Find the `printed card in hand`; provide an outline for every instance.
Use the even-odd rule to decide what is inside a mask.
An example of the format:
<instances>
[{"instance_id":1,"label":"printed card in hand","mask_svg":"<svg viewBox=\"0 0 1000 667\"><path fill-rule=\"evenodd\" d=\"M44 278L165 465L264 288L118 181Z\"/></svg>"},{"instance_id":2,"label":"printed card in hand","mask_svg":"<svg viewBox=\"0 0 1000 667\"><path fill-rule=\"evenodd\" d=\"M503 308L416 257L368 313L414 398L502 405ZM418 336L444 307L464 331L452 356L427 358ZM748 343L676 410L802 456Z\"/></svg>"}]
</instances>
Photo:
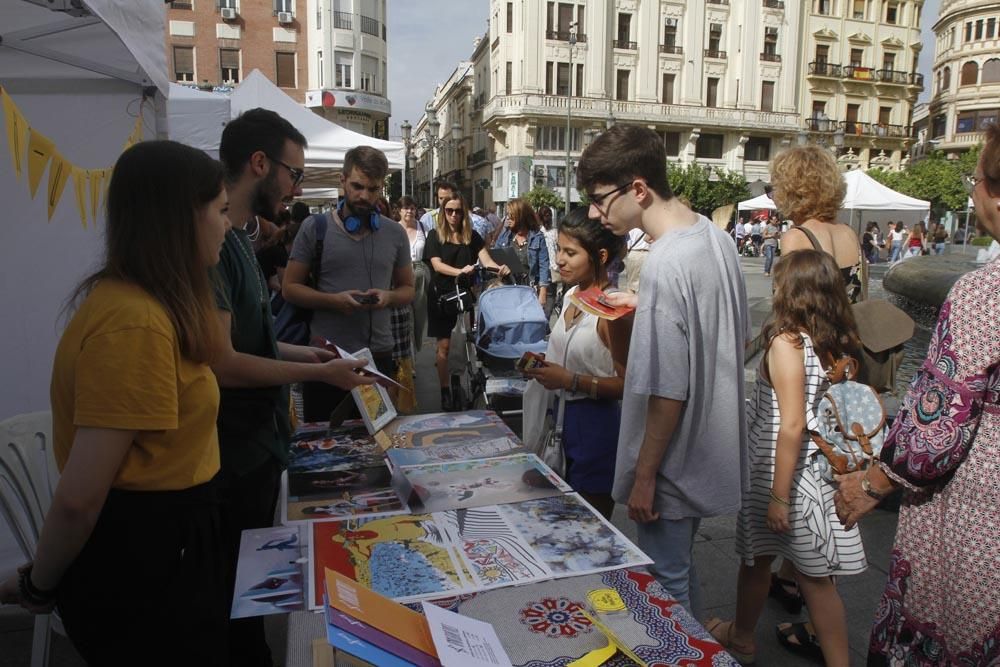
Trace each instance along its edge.
<instances>
[{"instance_id":1,"label":"printed card in hand","mask_svg":"<svg viewBox=\"0 0 1000 667\"><path fill-rule=\"evenodd\" d=\"M579 309L603 319L614 320L634 312L635 308L623 306L613 306L607 300L605 292L595 285L584 291L576 291L570 295L570 301Z\"/></svg>"}]
</instances>

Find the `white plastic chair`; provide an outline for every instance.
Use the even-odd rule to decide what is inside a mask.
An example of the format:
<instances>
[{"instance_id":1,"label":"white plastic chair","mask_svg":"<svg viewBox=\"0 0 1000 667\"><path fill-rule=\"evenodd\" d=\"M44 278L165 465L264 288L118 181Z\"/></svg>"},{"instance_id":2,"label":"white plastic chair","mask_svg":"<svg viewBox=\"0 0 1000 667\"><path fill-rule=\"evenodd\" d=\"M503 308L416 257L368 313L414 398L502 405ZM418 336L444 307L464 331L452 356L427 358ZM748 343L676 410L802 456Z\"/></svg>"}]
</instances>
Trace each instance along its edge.
<instances>
[{"instance_id":1,"label":"white plastic chair","mask_svg":"<svg viewBox=\"0 0 1000 667\"><path fill-rule=\"evenodd\" d=\"M50 506L58 474L51 446L51 412L36 412L20 415L0 422L0 509L19 545L25 561L31 560L34 556L45 515ZM49 659L51 629L65 635L58 614L35 615L32 649L31 667L46 667Z\"/></svg>"}]
</instances>

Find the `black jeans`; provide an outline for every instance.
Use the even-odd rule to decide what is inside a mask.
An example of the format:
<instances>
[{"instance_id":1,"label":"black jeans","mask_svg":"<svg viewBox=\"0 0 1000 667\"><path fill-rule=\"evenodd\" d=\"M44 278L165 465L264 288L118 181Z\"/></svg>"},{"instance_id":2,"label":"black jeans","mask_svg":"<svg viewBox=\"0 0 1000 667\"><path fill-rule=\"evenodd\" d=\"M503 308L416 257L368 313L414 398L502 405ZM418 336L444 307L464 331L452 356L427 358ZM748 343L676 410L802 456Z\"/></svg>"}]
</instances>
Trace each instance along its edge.
<instances>
[{"instance_id":1,"label":"black jeans","mask_svg":"<svg viewBox=\"0 0 1000 667\"><path fill-rule=\"evenodd\" d=\"M350 391L322 382L304 382L302 386L303 400L303 417L305 422L328 422L332 413L344 400L353 401L350 395ZM390 354L386 355L374 356L375 364L379 371L389 377L394 378L399 366ZM346 418L360 418L360 413L355 406L352 406Z\"/></svg>"},{"instance_id":2,"label":"black jeans","mask_svg":"<svg viewBox=\"0 0 1000 667\"><path fill-rule=\"evenodd\" d=\"M229 567L226 583L227 599L230 606L233 598L240 542L243 530L271 527L274 523L274 516L280 484L282 466L273 458L242 476L226 471L220 474L221 485L223 526L225 533L225 552ZM272 667L273 662L270 650L265 639L263 618L231 619L228 632L229 658L231 666Z\"/></svg>"}]
</instances>

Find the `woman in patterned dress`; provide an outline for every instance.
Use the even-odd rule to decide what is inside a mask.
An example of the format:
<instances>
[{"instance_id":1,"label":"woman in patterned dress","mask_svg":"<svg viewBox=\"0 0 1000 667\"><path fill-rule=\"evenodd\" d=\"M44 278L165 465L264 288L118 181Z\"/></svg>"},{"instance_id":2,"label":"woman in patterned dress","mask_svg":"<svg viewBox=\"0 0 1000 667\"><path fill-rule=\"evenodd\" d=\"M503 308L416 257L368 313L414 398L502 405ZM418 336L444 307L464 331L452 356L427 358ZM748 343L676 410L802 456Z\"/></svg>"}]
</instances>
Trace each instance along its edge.
<instances>
[{"instance_id":1,"label":"woman in patterned dress","mask_svg":"<svg viewBox=\"0 0 1000 667\"><path fill-rule=\"evenodd\" d=\"M847 527L875 507L883 496L901 487L903 495L888 581L877 610L869 648L869 665L997 665L1000 659L1000 403L1000 259L960 278L943 304L925 362L914 377L881 454L879 465L867 471L842 477L836 499L838 514ZM994 238L1000 238L1000 128L991 124L975 175L964 178L974 202L978 226Z\"/></svg>"},{"instance_id":2,"label":"woman in patterned dress","mask_svg":"<svg viewBox=\"0 0 1000 667\"><path fill-rule=\"evenodd\" d=\"M793 566L795 579L805 599L826 665L846 667L849 663L846 615L832 576L858 574L867 568L859 530L843 528L834 512L834 485L822 477L822 456L807 430L815 421L819 403L830 384L826 369L844 355L856 356L860 344L853 316L835 260L827 253L817 250L799 250L783 256L775 268L774 318L763 330L768 342L748 410L750 474L750 487L744 492L737 522L736 548L741 560L738 583L736 618L732 623L711 619L705 627L744 665L754 662L755 629L768 593L772 560L779 555Z\"/></svg>"}]
</instances>

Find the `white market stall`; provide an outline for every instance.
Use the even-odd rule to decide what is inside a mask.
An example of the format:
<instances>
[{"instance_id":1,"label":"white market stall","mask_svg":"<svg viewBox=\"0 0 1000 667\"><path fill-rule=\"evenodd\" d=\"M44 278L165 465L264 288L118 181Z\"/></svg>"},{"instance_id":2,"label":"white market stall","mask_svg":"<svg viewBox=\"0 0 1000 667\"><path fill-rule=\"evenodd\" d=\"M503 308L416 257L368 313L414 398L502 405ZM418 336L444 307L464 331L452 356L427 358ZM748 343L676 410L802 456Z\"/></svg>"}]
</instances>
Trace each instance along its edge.
<instances>
[{"instance_id":1,"label":"white market stall","mask_svg":"<svg viewBox=\"0 0 1000 667\"><path fill-rule=\"evenodd\" d=\"M86 0L81 9L73 9L70 2L52 2L51 7L69 7L73 11L54 11L26 0L6 0L0 12L0 85L3 89L3 129L0 133L0 199L5 207L4 224L0 225L0 244L5 250L0 276L4 288L0 302L5 324L0 335L0 376L6 380L0 387L0 419L49 407L49 385L53 354L61 329L58 315L73 286L97 264L102 253L103 199L109 171L126 145L155 135L155 117L150 100L157 94L166 94L168 85L163 41L165 8L162 0L142 0L123 4L114 0Z\"/></svg>"},{"instance_id":2,"label":"white market stall","mask_svg":"<svg viewBox=\"0 0 1000 667\"><path fill-rule=\"evenodd\" d=\"M286 119L306 137L308 144L305 154L307 173L304 188L326 188L339 186L339 172L346 152L352 148L363 145L371 146L380 150L386 155L390 170L398 170L404 168L405 150L402 143L377 139L349 130L323 118L295 101L269 80L258 70L253 70L231 94L231 113L234 118L246 110L261 107L273 110Z\"/></svg>"},{"instance_id":3,"label":"white market stall","mask_svg":"<svg viewBox=\"0 0 1000 667\"><path fill-rule=\"evenodd\" d=\"M930 203L900 193L878 182L860 170L851 170L844 175L847 186L843 207L837 217L838 221L851 225L859 235L870 220L878 222L883 232L889 222L902 221L907 228L919 222L925 222L929 214Z\"/></svg>"},{"instance_id":4,"label":"white market stall","mask_svg":"<svg viewBox=\"0 0 1000 667\"><path fill-rule=\"evenodd\" d=\"M771 197L766 194L762 194L754 198L740 202L738 205L738 211L751 211L765 209L772 210L777 209Z\"/></svg>"},{"instance_id":5,"label":"white market stall","mask_svg":"<svg viewBox=\"0 0 1000 667\"><path fill-rule=\"evenodd\" d=\"M159 138L167 138L202 150L218 160L221 135L231 116L231 105L229 96L221 93L207 92L170 82L167 99L157 105L157 124Z\"/></svg>"}]
</instances>

